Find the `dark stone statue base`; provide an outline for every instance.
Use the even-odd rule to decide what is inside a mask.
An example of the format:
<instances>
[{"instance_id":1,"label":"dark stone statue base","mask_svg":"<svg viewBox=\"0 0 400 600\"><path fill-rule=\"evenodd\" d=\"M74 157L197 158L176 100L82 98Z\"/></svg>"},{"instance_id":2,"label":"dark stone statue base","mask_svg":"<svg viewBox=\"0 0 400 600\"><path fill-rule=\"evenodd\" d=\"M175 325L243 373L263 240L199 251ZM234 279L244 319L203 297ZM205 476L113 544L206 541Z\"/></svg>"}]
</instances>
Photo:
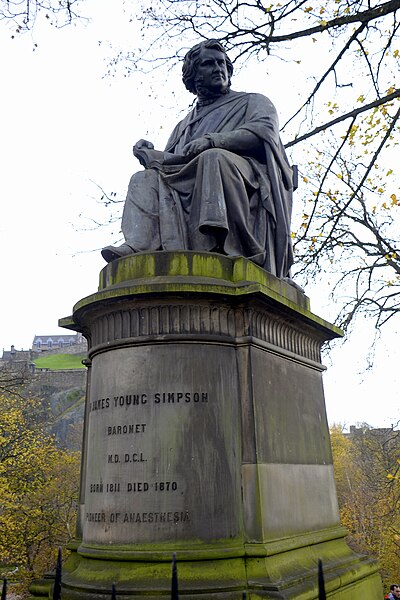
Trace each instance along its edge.
<instances>
[{"instance_id":1,"label":"dark stone statue base","mask_svg":"<svg viewBox=\"0 0 400 600\"><path fill-rule=\"evenodd\" d=\"M89 342L88 387L83 450L81 503L77 546L64 568L62 600L96 600L109 597L114 582L118 598L155 600L170 594L172 554L176 552L180 595L188 599L210 598L221 599L240 598L244 591L252 598L311 600L318 597L317 571L318 559L322 559L328 596L340 600L381 599L383 590L375 561L353 554L344 541L346 531L340 526L322 384L321 343L340 335L340 331L310 312L308 299L301 291L271 275L245 259L192 252L158 253L127 256L111 263L101 271L99 291L77 303L72 317L61 320L60 325L83 333Z\"/></svg>"}]
</instances>

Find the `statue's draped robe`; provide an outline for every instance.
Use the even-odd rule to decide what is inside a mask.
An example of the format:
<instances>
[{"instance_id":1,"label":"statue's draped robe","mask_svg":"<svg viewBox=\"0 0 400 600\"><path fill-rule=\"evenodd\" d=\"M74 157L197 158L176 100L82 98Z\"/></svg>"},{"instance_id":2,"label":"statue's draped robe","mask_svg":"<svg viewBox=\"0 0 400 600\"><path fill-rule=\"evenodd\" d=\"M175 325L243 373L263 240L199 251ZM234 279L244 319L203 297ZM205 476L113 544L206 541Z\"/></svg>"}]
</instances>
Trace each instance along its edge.
<instances>
[{"instance_id":1,"label":"statue's draped robe","mask_svg":"<svg viewBox=\"0 0 400 600\"><path fill-rule=\"evenodd\" d=\"M287 277L293 260L290 229L293 184L291 171L279 135L277 114L273 105L265 96L231 91L209 105L195 107L174 129L165 150L176 155L182 155L184 146L191 141L207 134L216 147L203 152L185 164L160 164L134 175L129 185L122 222L122 230L128 244L136 251L185 249L211 252L217 245L222 245L225 254L245 256L279 277ZM242 131L252 132L260 141L259 147L243 155L224 149L234 147L236 138L239 149Z\"/></svg>"}]
</instances>

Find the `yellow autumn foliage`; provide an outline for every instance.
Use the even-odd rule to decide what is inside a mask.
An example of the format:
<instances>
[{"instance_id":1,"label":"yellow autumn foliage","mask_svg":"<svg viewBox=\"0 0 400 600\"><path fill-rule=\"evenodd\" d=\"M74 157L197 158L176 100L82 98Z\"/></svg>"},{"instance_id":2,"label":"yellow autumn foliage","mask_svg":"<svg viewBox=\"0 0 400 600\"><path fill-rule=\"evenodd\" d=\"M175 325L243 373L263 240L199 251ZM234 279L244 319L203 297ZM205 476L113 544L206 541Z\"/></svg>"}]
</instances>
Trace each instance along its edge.
<instances>
[{"instance_id":1,"label":"yellow autumn foliage","mask_svg":"<svg viewBox=\"0 0 400 600\"><path fill-rule=\"evenodd\" d=\"M40 401L22 398L14 394L1 394L0 400L0 564L12 568L18 567L17 577L26 583L31 579L42 575L45 571L54 568L58 545L63 545L74 536L78 493L79 453L71 453L57 448L55 441L46 431L47 415L42 412Z\"/></svg>"},{"instance_id":2,"label":"yellow autumn foliage","mask_svg":"<svg viewBox=\"0 0 400 600\"><path fill-rule=\"evenodd\" d=\"M364 426L358 428L349 435L344 433L341 425L336 425L331 428L331 440L341 522L349 531L348 542L355 551L374 556L379 560L384 584L392 583L400 578L400 510L400 480L396 475L399 466L398 461L400 453L400 434L390 429L374 429Z\"/></svg>"}]
</instances>

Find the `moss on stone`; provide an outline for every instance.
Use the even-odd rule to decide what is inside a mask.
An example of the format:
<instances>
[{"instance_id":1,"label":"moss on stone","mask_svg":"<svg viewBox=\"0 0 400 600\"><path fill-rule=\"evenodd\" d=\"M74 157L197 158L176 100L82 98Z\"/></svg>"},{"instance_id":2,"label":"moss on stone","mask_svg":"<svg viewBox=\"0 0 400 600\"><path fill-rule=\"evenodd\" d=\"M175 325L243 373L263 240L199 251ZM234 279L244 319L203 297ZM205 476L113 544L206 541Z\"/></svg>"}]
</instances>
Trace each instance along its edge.
<instances>
[{"instance_id":1,"label":"moss on stone","mask_svg":"<svg viewBox=\"0 0 400 600\"><path fill-rule=\"evenodd\" d=\"M177 552L177 563L180 593L190 599L203 597L221 599L237 598L244 590L252 600L259 598L269 598L293 600L316 600L318 596L318 560L322 559L327 593L332 600L381 600L382 590L377 564L367 558L356 555L345 545L342 532L339 538L321 542L316 531L315 544L310 538L307 546L283 550L270 556L248 556L244 551L242 556L215 560L180 560ZM161 561L129 561L107 560L100 557L96 560L78 555L68 558L65 569L63 600L80 598L95 599L109 591L113 582L118 592L130 600L141 594L152 600L169 594L171 585L171 556ZM74 566L68 565L71 560Z\"/></svg>"},{"instance_id":2,"label":"moss on stone","mask_svg":"<svg viewBox=\"0 0 400 600\"><path fill-rule=\"evenodd\" d=\"M60 326L80 331L75 316L81 311L95 304L131 297L139 297L164 294L200 294L241 297L256 295L265 301L276 303L283 309L294 313L312 326L322 331L326 340L342 336L342 332L336 327L311 312L308 297L292 285L275 277L247 259L240 257L230 257L209 253L202 253L178 251L174 252L145 253L132 255L112 262L103 269L100 275L99 291L81 300L74 306L74 316L64 318L59 321Z\"/></svg>"}]
</instances>

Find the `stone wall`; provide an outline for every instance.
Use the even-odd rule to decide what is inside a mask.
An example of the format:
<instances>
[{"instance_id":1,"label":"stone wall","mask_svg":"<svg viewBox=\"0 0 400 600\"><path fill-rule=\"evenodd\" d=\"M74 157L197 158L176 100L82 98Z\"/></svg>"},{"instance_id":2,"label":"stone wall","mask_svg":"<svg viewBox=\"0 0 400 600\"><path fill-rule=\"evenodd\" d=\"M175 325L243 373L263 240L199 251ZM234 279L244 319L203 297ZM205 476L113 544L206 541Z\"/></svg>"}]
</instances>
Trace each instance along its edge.
<instances>
[{"instance_id":1,"label":"stone wall","mask_svg":"<svg viewBox=\"0 0 400 600\"><path fill-rule=\"evenodd\" d=\"M59 391L74 388L85 388L86 384L86 369L70 369L72 370L54 371L44 371L36 370L32 380L28 387L31 392L37 391L43 393L43 390L55 389Z\"/></svg>"},{"instance_id":2,"label":"stone wall","mask_svg":"<svg viewBox=\"0 0 400 600\"><path fill-rule=\"evenodd\" d=\"M51 350L43 350L39 351L31 350L31 359L34 360L35 358L42 357L48 355L61 354L80 355L78 354L86 355L87 351L87 345L86 341L82 344L78 344L71 346L66 346L62 348L54 348Z\"/></svg>"}]
</instances>

